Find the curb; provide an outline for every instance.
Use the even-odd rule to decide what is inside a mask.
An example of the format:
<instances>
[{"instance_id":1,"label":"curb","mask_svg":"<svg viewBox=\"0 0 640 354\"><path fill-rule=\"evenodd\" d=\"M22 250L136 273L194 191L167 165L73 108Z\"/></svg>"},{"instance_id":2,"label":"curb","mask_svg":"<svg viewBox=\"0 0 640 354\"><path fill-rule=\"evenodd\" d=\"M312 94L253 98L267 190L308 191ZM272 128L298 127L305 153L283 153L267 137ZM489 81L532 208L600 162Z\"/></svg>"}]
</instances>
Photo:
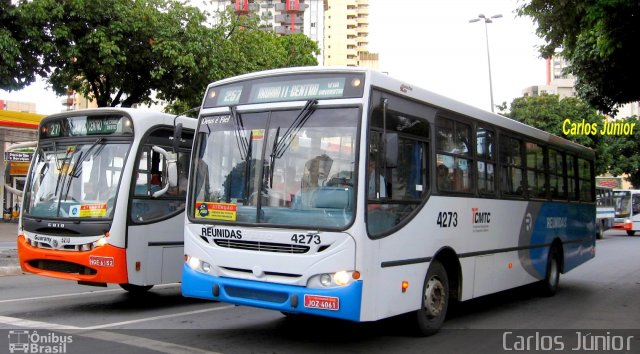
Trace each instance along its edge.
<instances>
[{"instance_id":1,"label":"curb","mask_svg":"<svg viewBox=\"0 0 640 354\"><path fill-rule=\"evenodd\" d=\"M19 275L24 274L19 266L3 266L5 267L0 267L0 277L5 276Z\"/></svg>"},{"instance_id":2,"label":"curb","mask_svg":"<svg viewBox=\"0 0 640 354\"><path fill-rule=\"evenodd\" d=\"M5 249L0 251L0 276L18 275L23 273L20 266L19 266L17 254L17 250L13 249Z\"/></svg>"}]
</instances>

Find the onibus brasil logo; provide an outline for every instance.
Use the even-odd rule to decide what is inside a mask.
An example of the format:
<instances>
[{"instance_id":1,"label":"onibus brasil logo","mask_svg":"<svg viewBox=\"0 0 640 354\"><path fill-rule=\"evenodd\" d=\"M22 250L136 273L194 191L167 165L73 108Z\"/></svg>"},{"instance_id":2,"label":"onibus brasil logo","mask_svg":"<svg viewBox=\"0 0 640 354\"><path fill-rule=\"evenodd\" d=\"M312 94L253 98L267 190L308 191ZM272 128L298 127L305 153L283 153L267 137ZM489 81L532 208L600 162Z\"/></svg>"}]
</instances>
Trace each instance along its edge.
<instances>
[{"instance_id":1,"label":"onibus brasil logo","mask_svg":"<svg viewBox=\"0 0 640 354\"><path fill-rule=\"evenodd\" d=\"M9 349L10 353L65 353L67 352L67 344L72 343L73 340L71 335L60 335L51 332L44 334L39 334L36 330L32 331L26 330L10 330L8 335Z\"/></svg>"}]
</instances>

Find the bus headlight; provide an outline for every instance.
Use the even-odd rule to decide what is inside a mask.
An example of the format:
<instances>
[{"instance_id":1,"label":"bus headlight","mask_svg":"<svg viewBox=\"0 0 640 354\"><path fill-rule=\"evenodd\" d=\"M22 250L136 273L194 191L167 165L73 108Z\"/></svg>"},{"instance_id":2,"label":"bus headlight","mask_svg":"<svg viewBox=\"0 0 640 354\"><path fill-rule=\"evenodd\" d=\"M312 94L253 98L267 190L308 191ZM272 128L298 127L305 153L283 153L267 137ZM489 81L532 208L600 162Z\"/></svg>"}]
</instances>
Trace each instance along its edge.
<instances>
[{"instance_id":1,"label":"bus headlight","mask_svg":"<svg viewBox=\"0 0 640 354\"><path fill-rule=\"evenodd\" d=\"M327 274L324 274L320 275L320 282L323 286L328 287L331 285L331 275Z\"/></svg>"},{"instance_id":2,"label":"bus headlight","mask_svg":"<svg viewBox=\"0 0 640 354\"><path fill-rule=\"evenodd\" d=\"M213 268L211 264L205 261L200 260L198 257L188 256L190 255L184 255L185 262L186 262L188 266L192 269L200 272L209 273L211 272Z\"/></svg>"},{"instance_id":3,"label":"bus headlight","mask_svg":"<svg viewBox=\"0 0 640 354\"><path fill-rule=\"evenodd\" d=\"M101 238L96 241L95 240L94 247L100 247L105 245L109 242L108 241L106 237L101 237Z\"/></svg>"},{"instance_id":4,"label":"bus headlight","mask_svg":"<svg viewBox=\"0 0 640 354\"><path fill-rule=\"evenodd\" d=\"M338 287L345 286L351 284L355 280L360 279L360 273L357 271L339 271L334 273L326 273L313 276L309 279L308 283L308 287L313 288L323 288Z\"/></svg>"},{"instance_id":5,"label":"bus headlight","mask_svg":"<svg viewBox=\"0 0 640 354\"><path fill-rule=\"evenodd\" d=\"M189 256L187 262L187 263L191 269L198 270L200 269L200 262L199 258L195 257Z\"/></svg>"},{"instance_id":6,"label":"bus headlight","mask_svg":"<svg viewBox=\"0 0 640 354\"><path fill-rule=\"evenodd\" d=\"M201 262L201 268L205 273L209 273L211 269L211 265L209 263L202 261Z\"/></svg>"},{"instance_id":7,"label":"bus headlight","mask_svg":"<svg viewBox=\"0 0 640 354\"><path fill-rule=\"evenodd\" d=\"M333 276L333 279L336 284L340 286L344 286L348 284L350 282L351 278L350 274L348 272L344 271L338 271L340 272L336 272Z\"/></svg>"}]
</instances>

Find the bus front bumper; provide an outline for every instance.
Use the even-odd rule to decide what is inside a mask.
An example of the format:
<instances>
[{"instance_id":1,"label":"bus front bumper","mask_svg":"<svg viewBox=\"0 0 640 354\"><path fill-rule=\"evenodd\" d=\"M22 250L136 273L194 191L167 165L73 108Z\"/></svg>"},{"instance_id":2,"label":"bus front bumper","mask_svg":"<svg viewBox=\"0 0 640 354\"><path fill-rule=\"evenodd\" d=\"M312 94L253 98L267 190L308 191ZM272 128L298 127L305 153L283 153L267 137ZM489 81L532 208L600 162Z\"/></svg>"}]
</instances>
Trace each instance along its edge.
<instances>
[{"instance_id":1,"label":"bus front bumper","mask_svg":"<svg viewBox=\"0 0 640 354\"><path fill-rule=\"evenodd\" d=\"M354 321L359 322L362 294L362 281L355 281L349 285L337 288L321 289L314 289L305 287L221 277L203 274L192 269L185 263L183 267L182 286L182 296L221 301L234 304L263 308L294 314L308 314Z\"/></svg>"},{"instance_id":2,"label":"bus front bumper","mask_svg":"<svg viewBox=\"0 0 640 354\"><path fill-rule=\"evenodd\" d=\"M17 240L19 262L23 271L54 278L101 284L112 283L117 284L128 283L126 256L126 250L110 245L104 245L89 251L82 252L72 251L65 251L39 248L29 245L24 236L20 235Z\"/></svg>"}]
</instances>

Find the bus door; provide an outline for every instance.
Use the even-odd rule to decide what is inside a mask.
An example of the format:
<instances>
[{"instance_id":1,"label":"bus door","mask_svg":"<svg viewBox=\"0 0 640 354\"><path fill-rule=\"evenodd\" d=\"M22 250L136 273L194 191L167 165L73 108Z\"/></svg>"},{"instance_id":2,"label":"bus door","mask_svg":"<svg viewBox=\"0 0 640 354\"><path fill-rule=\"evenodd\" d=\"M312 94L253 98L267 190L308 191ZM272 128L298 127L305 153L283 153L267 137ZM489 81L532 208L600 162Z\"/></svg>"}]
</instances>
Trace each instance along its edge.
<instances>
[{"instance_id":1,"label":"bus door","mask_svg":"<svg viewBox=\"0 0 640 354\"><path fill-rule=\"evenodd\" d=\"M162 128L154 131L146 138L138 152L131 193L127 237L127 259L129 283L135 285L146 285L179 282L181 275L181 266L183 262L184 232L184 213L191 143L193 133L183 133L183 137L188 135L176 154L172 152L173 129ZM178 176L176 185L168 185L168 156L176 160ZM166 192L161 192L167 187Z\"/></svg>"}]
</instances>

